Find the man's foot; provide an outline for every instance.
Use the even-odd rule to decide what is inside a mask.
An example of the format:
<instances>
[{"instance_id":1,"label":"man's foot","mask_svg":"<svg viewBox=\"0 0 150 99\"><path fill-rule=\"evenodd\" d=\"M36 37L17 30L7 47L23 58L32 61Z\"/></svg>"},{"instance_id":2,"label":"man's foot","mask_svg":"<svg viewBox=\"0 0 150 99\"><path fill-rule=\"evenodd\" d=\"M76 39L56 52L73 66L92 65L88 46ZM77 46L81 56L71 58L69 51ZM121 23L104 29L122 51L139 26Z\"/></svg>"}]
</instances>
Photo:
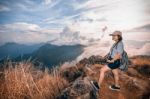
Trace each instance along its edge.
<instances>
[{"instance_id":1,"label":"man's foot","mask_svg":"<svg viewBox=\"0 0 150 99\"><path fill-rule=\"evenodd\" d=\"M112 85L108 87L112 90L119 91L120 91L120 87L118 86Z\"/></svg>"},{"instance_id":2,"label":"man's foot","mask_svg":"<svg viewBox=\"0 0 150 99\"><path fill-rule=\"evenodd\" d=\"M91 84L94 89L94 90L98 91L100 88L97 82L95 81L90 81Z\"/></svg>"}]
</instances>

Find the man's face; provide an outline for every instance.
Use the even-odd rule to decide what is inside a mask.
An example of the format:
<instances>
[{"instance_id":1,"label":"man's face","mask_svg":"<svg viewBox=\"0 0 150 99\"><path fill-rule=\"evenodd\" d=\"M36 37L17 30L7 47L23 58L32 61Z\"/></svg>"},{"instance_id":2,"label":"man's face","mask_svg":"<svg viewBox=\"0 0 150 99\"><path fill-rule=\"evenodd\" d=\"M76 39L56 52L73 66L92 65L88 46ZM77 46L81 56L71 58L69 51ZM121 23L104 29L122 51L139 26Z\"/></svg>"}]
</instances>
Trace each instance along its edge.
<instances>
[{"instance_id":1,"label":"man's face","mask_svg":"<svg viewBox=\"0 0 150 99\"><path fill-rule=\"evenodd\" d=\"M118 36L117 35L113 35L112 38L112 40L117 41L118 40Z\"/></svg>"}]
</instances>

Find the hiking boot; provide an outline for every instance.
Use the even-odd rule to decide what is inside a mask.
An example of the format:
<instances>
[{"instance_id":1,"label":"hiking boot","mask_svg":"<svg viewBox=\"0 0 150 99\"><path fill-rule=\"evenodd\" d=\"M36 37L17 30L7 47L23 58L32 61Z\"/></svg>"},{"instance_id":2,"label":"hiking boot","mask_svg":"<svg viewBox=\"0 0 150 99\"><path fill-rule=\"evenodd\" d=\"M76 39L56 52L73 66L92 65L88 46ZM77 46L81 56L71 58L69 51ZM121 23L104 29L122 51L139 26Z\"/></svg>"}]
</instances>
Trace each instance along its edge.
<instances>
[{"instance_id":1,"label":"hiking boot","mask_svg":"<svg viewBox=\"0 0 150 99\"><path fill-rule=\"evenodd\" d=\"M109 86L109 87L111 90L120 91L120 87L113 85Z\"/></svg>"},{"instance_id":2,"label":"hiking boot","mask_svg":"<svg viewBox=\"0 0 150 99\"><path fill-rule=\"evenodd\" d=\"M90 81L91 84L95 91L98 91L100 88L97 82L95 81Z\"/></svg>"}]
</instances>

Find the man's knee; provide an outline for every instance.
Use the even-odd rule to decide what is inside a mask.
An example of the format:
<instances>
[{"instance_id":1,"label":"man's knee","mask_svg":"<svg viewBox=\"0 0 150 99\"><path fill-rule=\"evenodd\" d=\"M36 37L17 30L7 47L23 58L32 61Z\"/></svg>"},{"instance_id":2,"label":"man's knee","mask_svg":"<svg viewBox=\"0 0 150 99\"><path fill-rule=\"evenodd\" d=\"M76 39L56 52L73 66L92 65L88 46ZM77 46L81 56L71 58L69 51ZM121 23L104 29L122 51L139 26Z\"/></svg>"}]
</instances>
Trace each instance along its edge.
<instances>
[{"instance_id":1,"label":"man's knee","mask_svg":"<svg viewBox=\"0 0 150 99\"><path fill-rule=\"evenodd\" d=\"M118 70L113 70L113 72L112 70L113 74L117 76L118 74Z\"/></svg>"},{"instance_id":2,"label":"man's knee","mask_svg":"<svg viewBox=\"0 0 150 99\"><path fill-rule=\"evenodd\" d=\"M100 71L101 73L105 73L107 70L105 66L101 68Z\"/></svg>"}]
</instances>

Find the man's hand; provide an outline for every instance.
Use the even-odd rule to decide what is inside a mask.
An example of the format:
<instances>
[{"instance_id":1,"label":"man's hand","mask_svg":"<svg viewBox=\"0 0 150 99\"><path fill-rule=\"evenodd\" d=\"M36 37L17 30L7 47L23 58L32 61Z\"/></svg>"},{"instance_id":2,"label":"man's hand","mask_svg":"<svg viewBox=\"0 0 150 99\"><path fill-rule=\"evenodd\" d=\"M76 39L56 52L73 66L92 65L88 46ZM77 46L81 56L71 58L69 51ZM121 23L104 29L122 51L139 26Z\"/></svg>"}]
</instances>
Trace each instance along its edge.
<instances>
[{"instance_id":1,"label":"man's hand","mask_svg":"<svg viewBox=\"0 0 150 99\"><path fill-rule=\"evenodd\" d=\"M113 63L115 61L113 60L107 60L108 63Z\"/></svg>"}]
</instances>

